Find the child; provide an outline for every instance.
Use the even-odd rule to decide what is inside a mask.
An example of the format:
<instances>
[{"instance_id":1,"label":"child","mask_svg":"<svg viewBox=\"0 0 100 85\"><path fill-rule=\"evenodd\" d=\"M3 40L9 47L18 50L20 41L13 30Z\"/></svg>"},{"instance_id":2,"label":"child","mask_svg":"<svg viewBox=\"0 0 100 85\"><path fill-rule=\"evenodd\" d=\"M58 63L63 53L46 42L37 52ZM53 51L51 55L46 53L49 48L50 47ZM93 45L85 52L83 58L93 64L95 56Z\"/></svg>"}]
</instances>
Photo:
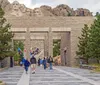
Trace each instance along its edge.
<instances>
[{"instance_id":1,"label":"child","mask_svg":"<svg viewBox=\"0 0 100 85\"><path fill-rule=\"evenodd\" d=\"M24 63L24 67L27 75L27 72L30 65L30 61L29 63L28 59L25 59Z\"/></svg>"}]
</instances>

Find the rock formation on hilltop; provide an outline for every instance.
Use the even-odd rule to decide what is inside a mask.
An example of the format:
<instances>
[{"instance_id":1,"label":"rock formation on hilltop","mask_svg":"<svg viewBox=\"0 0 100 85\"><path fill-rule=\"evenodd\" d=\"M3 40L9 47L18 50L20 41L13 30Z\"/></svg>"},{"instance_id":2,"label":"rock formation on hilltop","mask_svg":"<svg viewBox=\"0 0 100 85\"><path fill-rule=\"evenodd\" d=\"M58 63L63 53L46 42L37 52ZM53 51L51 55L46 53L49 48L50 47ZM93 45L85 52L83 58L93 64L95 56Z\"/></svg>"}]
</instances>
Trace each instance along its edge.
<instances>
[{"instance_id":1,"label":"rock formation on hilltop","mask_svg":"<svg viewBox=\"0 0 100 85\"><path fill-rule=\"evenodd\" d=\"M65 16L63 17L70 16L92 16L92 14L88 9L78 8L77 10L73 10L75 9L69 7L68 5L63 4L56 6L58 7L53 8L49 6L44 5L39 8L32 9L28 8L24 5L19 3L20 2L15 1L11 4L7 1L9 0L0 0L0 5L4 10L7 15L13 15L18 17L25 16L39 16L37 17L46 16Z\"/></svg>"},{"instance_id":2,"label":"rock formation on hilltop","mask_svg":"<svg viewBox=\"0 0 100 85\"><path fill-rule=\"evenodd\" d=\"M79 9L75 10L75 16L92 16L92 14L88 9L78 8Z\"/></svg>"},{"instance_id":3,"label":"rock formation on hilltop","mask_svg":"<svg viewBox=\"0 0 100 85\"><path fill-rule=\"evenodd\" d=\"M33 10L29 8L25 7L26 6L22 4L18 4L20 3L16 1L12 3L12 7L11 14L17 16L24 16L22 15L32 16L33 12Z\"/></svg>"},{"instance_id":4,"label":"rock formation on hilltop","mask_svg":"<svg viewBox=\"0 0 100 85\"><path fill-rule=\"evenodd\" d=\"M4 10L5 12L9 12L10 8L11 10L11 4L7 1L9 0L0 0L0 5Z\"/></svg>"},{"instance_id":5,"label":"rock formation on hilltop","mask_svg":"<svg viewBox=\"0 0 100 85\"><path fill-rule=\"evenodd\" d=\"M72 9L67 5L62 4L60 5L59 5L55 8L53 10L53 14L56 16L67 16L70 15L68 14L73 15L73 9Z\"/></svg>"},{"instance_id":6,"label":"rock formation on hilltop","mask_svg":"<svg viewBox=\"0 0 100 85\"><path fill-rule=\"evenodd\" d=\"M44 16L54 16L52 7L44 5L40 7L40 9L42 12Z\"/></svg>"},{"instance_id":7,"label":"rock formation on hilltop","mask_svg":"<svg viewBox=\"0 0 100 85\"><path fill-rule=\"evenodd\" d=\"M71 8L67 5L62 4L60 5L59 5L55 8L53 10L53 14L56 16L92 16L92 14L88 9L78 8L77 10L73 10L73 8Z\"/></svg>"}]
</instances>

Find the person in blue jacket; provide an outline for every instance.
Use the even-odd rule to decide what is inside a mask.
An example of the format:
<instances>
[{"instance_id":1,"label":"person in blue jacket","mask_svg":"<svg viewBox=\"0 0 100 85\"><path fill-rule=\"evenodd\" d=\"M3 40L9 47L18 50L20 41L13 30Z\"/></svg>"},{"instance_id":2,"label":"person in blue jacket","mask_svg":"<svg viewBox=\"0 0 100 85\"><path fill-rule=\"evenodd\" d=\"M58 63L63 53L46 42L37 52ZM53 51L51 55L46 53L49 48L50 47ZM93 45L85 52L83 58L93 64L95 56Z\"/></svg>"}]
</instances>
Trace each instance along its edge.
<instances>
[{"instance_id":1,"label":"person in blue jacket","mask_svg":"<svg viewBox=\"0 0 100 85\"><path fill-rule=\"evenodd\" d=\"M44 56L43 65L45 70L47 68L46 63L47 65L47 61L45 57Z\"/></svg>"},{"instance_id":2,"label":"person in blue jacket","mask_svg":"<svg viewBox=\"0 0 100 85\"><path fill-rule=\"evenodd\" d=\"M43 64L43 59L40 59L40 66L44 65Z\"/></svg>"},{"instance_id":3,"label":"person in blue jacket","mask_svg":"<svg viewBox=\"0 0 100 85\"><path fill-rule=\"evenodd\" d=\"M29 63L28 59L25 59L24 64L24 66L26 73L27 74L29 66L30 66L30 61Z\"/></svg>"}]
</instances>

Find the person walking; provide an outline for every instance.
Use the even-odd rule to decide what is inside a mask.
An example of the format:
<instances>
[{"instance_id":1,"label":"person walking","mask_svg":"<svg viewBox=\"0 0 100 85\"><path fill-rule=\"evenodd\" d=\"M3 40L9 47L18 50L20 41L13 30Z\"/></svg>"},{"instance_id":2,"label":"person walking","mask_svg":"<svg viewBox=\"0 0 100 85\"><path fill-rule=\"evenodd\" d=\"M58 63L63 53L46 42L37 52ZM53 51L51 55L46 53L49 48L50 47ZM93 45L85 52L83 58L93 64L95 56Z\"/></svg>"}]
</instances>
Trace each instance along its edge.
<instances>
[{"instance_id":1,"label":"person walking","mask_svg":"<svg viewBox=\"0 0 100 85\"><path fill-rule=\"evenodd\" d=\"M10 59L10 67L13 67L14 63L13 62L13 56L11 56Z\"/></svg>"},{"instance_id":2,"label":"person walking","mask_svg":"<svg viewBox=\"0 0 100 85\"><path fill-rule=\"evenodd\" d=\"M35 73L36 65L36 59L33 55L31 59L30 59L32 71L32 75L33 74Z\"/></svg>"},{"instance_id":3,"label":"person walking","mask_svg":"<svg viewBox=\"0 0 100 85\"><path fill-rule=\"evenodd\" d=\"M53 60L54 59L50 56L48 61L50 69L50 70L54 69L52 67Z\"/></svg>"},{"instance_id":4,"label":"person walking","mask_svg":"<svg viewBox=\"0 0 100 85\"><path fill-rule=\"evenodd\" d=\"M26 73L27 74L29 66L30 66L30 61L29 63L28 59L25 59L24 64L24 66Z\"/></svg>"},{"instance_id":5,"label":"person walking","mask_svg":"<svg viewBox=\"0 0 100 85\"><path fill-rule=\"evenodd\" d=\"M41 59L39 57L38 62L38 66L40 66L40 61Z\"/></svg>"},{"instance_id":6,"label":"person walking","mask_svg":"<svg viewBox=\"0 0 100 85\"><path fill-rule=\"evenodd\" d=\"M43 64L43 59L40 59L40 66L44 65Z\"/></svg>"},{"instance_id":7,"label":"person walking","mask_svg":"<svg viewBox=\"0 0 100 85\"><path fill-rule=\"evenodd\" d=\"M47 64L47 69L49 66L49 58L48 57L46 58Z\"/></svg>"},{"instance_id":8,"label":"person walking","mask_svg":"<svg viewBox=\"0 0 100 85\"><path fill-rule=\"evenodd\" d=\"M47 63L45 56L43 61L44 71L47 67L46 65Z\"/></svg>"}]
</instances>

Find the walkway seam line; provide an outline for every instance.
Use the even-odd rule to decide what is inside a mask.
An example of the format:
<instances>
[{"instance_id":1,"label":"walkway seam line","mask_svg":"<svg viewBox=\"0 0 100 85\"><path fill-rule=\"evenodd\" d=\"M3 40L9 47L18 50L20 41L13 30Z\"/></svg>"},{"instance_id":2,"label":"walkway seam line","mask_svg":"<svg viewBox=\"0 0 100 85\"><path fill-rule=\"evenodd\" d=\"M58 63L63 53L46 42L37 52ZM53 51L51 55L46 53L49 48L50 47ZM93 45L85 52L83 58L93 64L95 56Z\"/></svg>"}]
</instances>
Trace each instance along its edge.
<instances>
[{"instance_id":1,"label":"walkway seam line","mask_svg":"<svg viewBox=\"0 0 100 85\"><path fill-rule=\"evenodd\" d=\"M18 85L29 85L30 77L30 69L29 67L28 73L27 75L25 71L24 71L20 79L17 84Z\"/></svg>"}]
</instances>

